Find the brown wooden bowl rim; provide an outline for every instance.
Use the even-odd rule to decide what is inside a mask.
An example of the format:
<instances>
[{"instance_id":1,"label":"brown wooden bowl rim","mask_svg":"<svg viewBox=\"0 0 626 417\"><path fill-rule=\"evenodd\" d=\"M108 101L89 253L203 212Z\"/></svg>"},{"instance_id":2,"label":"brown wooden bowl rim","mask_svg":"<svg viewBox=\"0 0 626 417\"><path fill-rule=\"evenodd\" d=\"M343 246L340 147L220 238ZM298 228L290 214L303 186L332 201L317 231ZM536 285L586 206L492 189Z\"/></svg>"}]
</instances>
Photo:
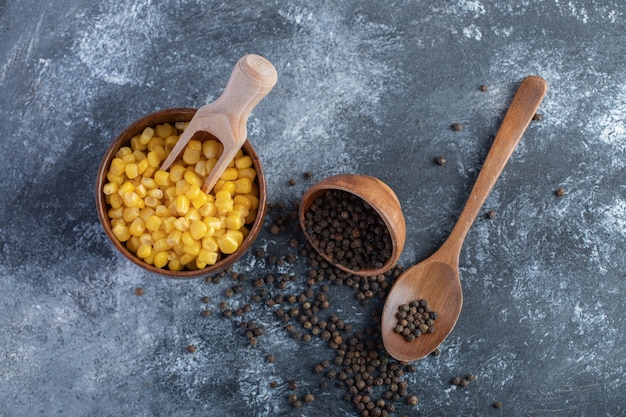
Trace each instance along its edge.
<instances>
[{"instance_id":1,"label":"brown wooden bowl rim","mask_svg":"<svg viewBox=\"0 0 626 417\"><path fill-rule=\"evenodd\" d=\"M246 253L258 236L262 228L266 212L267 195L265 177L259 157L251 143L247 140L243 146L244 153L251 157L257 174L257 181L259 188L259 205L256 218L253 223L249 233L235 253L225 256L215 264L201 269L176 271L158 268L144 262L130 251L126 246L117 240L112 231L107 211L108 206L104 200L103 187L106 182L106 175L111 161L117 150L129 141L134 136L142 132L145 127L169 122L174 123L180 121L190 121L197 110L196 108L172 108L155 111L136 120L122 131L109 146L102 159L97 173L95 194L96 204L99 219L106 234L111 242L119 252L132 262L144 269L154 273L172 278L192 278L219 273L233 264Z\"/></svg>"},{"instance_id":2,"label":"brown wooden bowl rim","mask_svg":"<svg viewBox=\"0 0 626 417\"><path fill-rule=\"evenodd\" d=\"M314 249L327 261L342 271L359 276L373 276L383 274L395 266L403 250L406 238L406 224L398 197L388 185L376 177L360 174L337 174L321 180L309 188L300 200L299 211L299 222L305 237ZM378 214L385 224L390 234L392 242L392 254L382 267L374 269L366 269L358 271L354 271L343 265L333 262L330 257L315 246L306 230L305 223L305 215L313 201L324 192L331 189L344 191L353 194L368 203ZM363 192L360 187L366 184L374 187L392 199L385 206L372 203L370 196ZM354 188L354 183L361 184Z\"/></svg>"}]
</instances>

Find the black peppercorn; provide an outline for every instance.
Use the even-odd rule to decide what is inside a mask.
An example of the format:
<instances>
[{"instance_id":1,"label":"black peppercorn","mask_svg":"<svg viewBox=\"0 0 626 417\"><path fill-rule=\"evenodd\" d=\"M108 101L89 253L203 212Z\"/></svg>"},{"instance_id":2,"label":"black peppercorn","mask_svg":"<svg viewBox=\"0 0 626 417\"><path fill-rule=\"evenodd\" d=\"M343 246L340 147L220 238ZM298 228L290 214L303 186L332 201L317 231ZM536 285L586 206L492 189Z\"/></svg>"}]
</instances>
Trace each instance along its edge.
<instances>
[{"instance_id":1,"label":"black peppercorn","mask_svg":"<svg viewBox=\"0 0 626 417\"><path fill-rule=\"evenodd\" d=\"M493 405L493 407L499 409L503 408L503 403L500 401L496 401Z\"/></svg>"},{"instance_id":2,"label":"black peppercorn","mask_svg":"<svg viewBox=\"0 0 626 417\"><path fill-rule=\"evenodd\" d=\"M496 216L496 212L494 210L490 210L486 213L485 217L489 219L494 219Z\"/></svg>"},{"instance_id":3,"label":"black peppercorn","mask_svg":"<svg viewBox=\"0 0 626 417\"><path fill-rule=\"evenodd\" d=\"M450 126L453 131L461 131L463 128L462 124L457 122L453 123L452 122L451 126Z\"/></svg>"},{"instance_id":4,"label":"black peppercorn","mask_svg":"<svg viewBox=\"0 0 626 417\"><path fill-rule=\"evenodd\" d=\"M439 156L435 158L435 163L436 163L441 166L445 165L447 161L446 160L444 157L440 156Z\"/></svg>"}]
</instances>

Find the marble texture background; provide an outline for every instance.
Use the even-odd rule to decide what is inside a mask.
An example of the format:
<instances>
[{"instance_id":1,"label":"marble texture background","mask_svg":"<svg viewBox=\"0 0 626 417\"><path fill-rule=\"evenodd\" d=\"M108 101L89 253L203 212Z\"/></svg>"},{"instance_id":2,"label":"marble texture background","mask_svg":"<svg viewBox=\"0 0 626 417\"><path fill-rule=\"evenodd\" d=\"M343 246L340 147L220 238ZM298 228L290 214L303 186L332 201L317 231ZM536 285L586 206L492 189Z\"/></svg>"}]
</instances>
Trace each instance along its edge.
<instances>
[{"instance_id":1,"label":"marble texture background","mask_svg":"<svg viewBox=\"0 0 626 417\"><path fill-rule=\"evenodd\" d=\"M399 406L396 415L461 416L617 416L626 414L626 259L626 44L625 3L620 0L559 0L317 1L291 0L262 2L181 0L148 1L0 0L0 112L5 120L0 165L0 416L50 415L105 416L245 415L250 416L353 416L356 411L338 388L319 389L319 377L306 370L330 352L321 341L306 344L290 339L268 311L256 308L250 315L267 329L258 348L246 347L232 322L218 316L201 317L201 297L210 296L213 311L229 283L207 284L202 279L180 282L145 273L116 253L99 225L94 202L95 173L106 147L125 126L146 113L169 107L198 107L219 97L235 61L248 52L266 56L277 68L280 82L253 112L248 125L250 139L263 159L271 201L296 202L310 184L301 175L309 170L319 179L339 172L375 175L391 186L401 201L407 223L407 243L400 262L406 267L428 256L443 242L460 213L507 106L523 76L534 74L544 77L551 87L540 109L542 120L532 123L484 207L498 213L494 220L479 218L467 237L460 261L465 303L458 325L441 347L443 355L416 362L419 371L406 377L421 403L413 408ZM357 328L372 320L349 290L336 289L334 310ZM295 379L319 399L295 413L286 400L285 382ZM279 254L292 236L269 234L270 221L255 246ZM268 267L250 254L235 264L236 271L252 276L264 274ZM475 372L480 378L464 390L449 385L451 376ZM285 271L302 275L307 268L296 264ZM448 160L443 168L432 161L441 154ZM283 385L273 391L266 383L273 378ZM274 365L263 361L268 352L278 357ZM506 404L502 411L491 408L496 399ZM463 123L463 131L452 132L452 122ZM553 194L560 186L567 191L561 199ZM189 343L198 346L194 355L185 351ZM143 297L134 296L136 286L144 289Z\"/></svg>"}]
</instances>

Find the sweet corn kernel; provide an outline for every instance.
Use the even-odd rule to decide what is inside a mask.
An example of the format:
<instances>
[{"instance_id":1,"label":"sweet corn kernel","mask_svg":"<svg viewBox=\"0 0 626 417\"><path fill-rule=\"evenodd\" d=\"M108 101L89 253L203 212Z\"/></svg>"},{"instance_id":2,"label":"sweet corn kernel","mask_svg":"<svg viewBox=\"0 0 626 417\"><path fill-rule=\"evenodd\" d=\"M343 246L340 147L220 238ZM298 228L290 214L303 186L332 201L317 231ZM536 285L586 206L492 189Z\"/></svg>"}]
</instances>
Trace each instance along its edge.
<instances>
[{"instance_id":1,"label":"sweet corn kernel","mask_svg":"<svg viewBox=\"0 0 626 417\"><path fill-rule=\"evenodd\" d=\"M157 125L155 131L157 136L161 138L165 138L171 135L176 133L172 125L168 123L164 123L166 124Z\"/></svg>"},{"instance_id":2,"label":"sweet corn kernel","mask_svg":"<svg viewBox=\"0 0 626 417\"><path fill-rule=\"evenodd\" d=\"M181 241L183 232L179 230L176 229L169 233L167 237L167 243L171 246L173 247L177 245L181 244L182 240Z\"/></svg>"},{"instance_id":3,"label":"sweet corn kernel","mask_svg":"<svg viewBox=\"0 0 626 417\"><path fill-rule=\"evenodd\" d=\"M125 172L125 163L121 158L117 157L112 159L110 169L109 167L109 172L117 176L122 176Z\"/></svg>"},{"instance_id":4,"label":"sweet corn kernel","mask_svg":"<svg viewBox=\"0 0 626 417\"><path fill-rule=\"evenodd\" d=\"M170 215L170 213L167 207L166 206L161 204L162 205L158 205L155 209L155 214L160 217L165 218L165 217Z\"/></svg>"},{"instance_id":5,"label":"sweet corn kernel","mask_svg":"<svg viewBox=\"0 0 626 417\"><path fill-rule=\"evenodd\" d=\"M156 253L156 254L154 258L154 265L158 268L164 268L167 264L169 260L168 256L168 252L164 251L163 251Z\"/></svg>"},{"instance_id":6,"label":"sweet corn kernel","mask_svg":"<svg viewBox=\"0 0 626 417\"><path fill-rule=\"evenodd\" d=\"M176 194L177 196L184 195L190 187L190 184L188 183L183 179L184 180L179 180L176 184Z\"/></svg>"},{"instance_id":7,"label":"sweet corn kernel","mask_svg":"<svg viewBox=\"0 0 626 417\"><path fill-rule=\"evenodd\" d=\"M187 143L187 148L199 151L202 151L202 143L200 140L192 139Z\"/></svg>"},{"instance_id":8,"label":"sweet corn kernel","mask_svg":"<svg viewBox=\"0 0 626 417\"><path fill-rule=\"evenodd\" d=\"M122 196L124 203L127 207L132 207L139 206L139 202L140 198L136 193L132 191L127 191L129 192L125 192Z\"/></svg>"},{"instance_id":9,"label":"sweet corn kernel","mask_svg":"<svg viewBox=\"0 0 626 417\"><path fill-rule=\"evenodd\" d=\"M155 132L153 128L149 127L146 127L142 133L140 137L140 143L145 144L147 144L154 135Z\"/></svg>"},{"instance_id":10,"label":"sweet corn kernel","mask_svg":"<svg viewBox=\"0 0 626 417\"><path fill-rule=\"evenodd\" d=\"M184 269L184 265L181 264L179 260L180 259L172 259L174 260L170 260L168 264L168 268L173 271L179 271Z\"/></svg>"},{"instance_id":11,"label":"sweet corn kernel","mask_svg":"<svg viewBox=\"0 0 626 417\"><path fill-rule=\"evenodd\" d=\"M218 212L217 208L213 202L207 202L207 203L201 206L198 210L201 216L204 217L210 216L214 216L219 213Z\"/></svg>"},{"instance_id":12,"label":"sweet corn kernel","mask_svg":"<svg viewBox=\"0 0 626 417\"><path fill-rule=\"evenodd\" d=\"M116 193L119 187L119 184L115 183L108 183L103 186L103 193L108 196L109 195Z\"/></svg>"},{"instance_id":13,"label":"sweet corn kernel","mask_svg":"<svg viewBox=\"0 0 626 417\"><path fill-rule=\"evenodd\" d=\"M216 252L220 249L215 238L211 236L205 236L202 240L202 248L203 248L211 252Z\"/></svg>"},{"instance_id":14,"label":"sweet corn kernel","mask_svg":"<svg viewBox=\"0 0 626 417\"><path fill-rule=\"evenodd\" d=\"M231 254L235 252L239 246L239 244L235 237L228 233L225 233L224 235L217 239L218 245L221 252L225 254Z\"/></svg>"},{"instance_id":15,"label":"sweet corn kernel","mask_svg":"<svg viewBox=\"0 0 626 417\"><path fill-rule=\"evenodd\" d=\"M136 254L138 249L141 244L139 237L133 236L131 236L126 242L126 247L132 252Z\"/></svg>"},{"instance_id":16,"label":"sweet corn kernel","mask_svg":"<svg viewBox=\"0 0 626 417\"><path fill-rule=\"evenodd\" d=\"M116 208L112 208L108 210L108 214L107 212L109 218L114 219L122 218L123 216L123 211L124 209L120 207Z\"/></svg>"},{"instance_id":17,"label":"sweet corn kernel","mask_svg":"<svg viewBox=\"0 0 626 417\"><path fill-rule=\"evenodd\" d=\"M195 198L191 199L191 204L192 204L194 208L199 209L208 202L208 198L206 194L200 190L200 192Z\"/></svg>"},{"instance_id":18,"label":"sweet corn kernel","mask_svg":"<svg viewBox=\"0 0 626 417\"><path fill-rule=\"evenodd\" d=\"M130 224L129 229L131 235L134 236L139 236L145 232L146 228L146 225L144 220L138 217Z\"/></svg>"},{"instance_id":19,"label":"sweet corn kernel","mask_svg":"<svg viewBox=\"0 0 626 417\"><path fill-rule=\"evenodd\" d=\"M230 197L233 197L235 193L235 183L231 181L225 181L221 186L220 191L224 191L229 193Z\"/></svg>"},{"instance_id":20,"label":"sweet corn kernel","mask_svg":"<svg viewBox=\"0 0 626 417\"><path fill-rule=\"evenodd\" d=\"M184 245L184 251L186 254L193 255L194 257L198 255L201 249L201 242L197 241L194 240L190 245Z\"/></svg>"},{"instance_id":21,"label":"sweet corn kernel","mask_svg":"<svg viewBox=\"0 0 626 417\"><path fill-rule=\"evenodd\" d=\"M176 199L177 195L175 186L171 186L167 188L166 188L164 192L166 200L172 202Z\"/></svg>"},{"instance_id":22,"label":"sweet corn kernel","mask_svg":"<svg viewBox=\"0 0 626 417\"><path fill-rule=\"evenodd\" d=\"M251 207L250 208L251 210L255 210L258 209L259 205L259 200L257 196L253 194L246 194L245 197L249 199L251 203Z\"/></svg>"},{"instance_id":23,"label":"sweet corn kernel","mask_svg":"<svg viewBox=\"0 0 626 417\"><path fill-rule=\"evenodd\" d=\"M128 240L131 236L129 229L127 226L120 224L116 224L112 229L112 231L115 236L120 242L124 242Z\"/></svg>"},{"instance_id":24,"label":"sweet corn kernel","mask_svg":"<svg viewBox=\"0 0 626 417\"><path fill-rule=\"evenodd\" d=\"M164 137L154 136L153 136L148 143L147 148L150 151L155 151L159 147L163 148L165 145Z\"/></svg>"},{"instance_id":25,"label":"sweet corn kernel","mask_svg":"<svg viewBox=\"0 0 626 417\"><path fill-rule=\"evenodd\" d=\"M241 178L248 178L253 183L256 178L256 171L255 169L251 167L246 167L248 168L243 168L238 170L238 177Z\"/></svg>"},{"instance_id":26,"label":"sweet corn kernel","mask_svg":"<svg viewBox=\"0 0 626 417\"><path fill-rule=\"evenodd\" d=\"M235 181L234 180L235 189L235 193L238 194L247 194L251 192L252 188L252 182L247 178L241 178Z\"/></svg>"},{"instance_id":27,"label":"sweet corn kernel","mask_svg":"<svg viewBox=\"0 0 626 417\"><path fill-rule=\"evenodd\" d=\"M143 149L147 146L146 145L141 143L140 138L141 140L141 136L139 135L135 135L137 136L132 137L130 141L130 145L132 149Z\"/></svg>"},{"instance_id":28,"label":"sweet corn kernel","mask_svg":"<svg viewBox=\"0 0 626 417\"><path fill-rule=\"evenodd\" d=\"M226 181L233 181L237 179L238 177L238 170L235 168L227 168L221 176L220 178L225 180Z\"/></svg>"},{"instance_id":29,"label":"sweet corn kernel","mask_svg":"<svg viewBox=\"0 0 626 417\"><path fill-rule=\"evenodd\" d=\"M123 200L121 196L117 193L109 196L109 204L110 204L112 208L120 208L123 204Z\"/></svg>"},{"instance_id":30,"label":"sweet corn kernel","mask_svg":"<svg viewBox=\"0 0 626 417\"><path fill-rule=\"evenodd\" d=\"M146 159L146 154L140 150L136 149L132 153L135 158L135 162L137 162L137 163L145 159Z\"/></svg>"},{"instance_id":31,"label":"sweet corn kernel","mask_svg":"<svg viewBox=\"0 0 626 417\"><path fill-rule=\"evenodd\" d=\"M170 175L171 174L166 171L161 170L157 170L154 174L154 180L156 184L163 187L167 187L171 184L170 179Z\"/></svg>"},{"instance_id":32,"label":"sweet corn kernel","mask_svg":"<svg viewBox=\"0 0 626 417\"><path fill-rule=\"evenodd\" d=\"M185 163L189 165L194 165L199 161L201 156L201 152L198 150L192 149L188 147L184 149L183 156L182 158Z\"/></svg>"},{"instance_id":33,"label":"sweet corn kernel","mask_svg":"<svg viewBox=\"0 0 626 417\"><path fill-rule=\"evenodd\" d=\"M147 190L151 190L158 189L159 185L157 184L153 178L149 178L143 177L140 182L140 184L144 186Z\"/></svg>"},{"instance_id":34,"label":"sweet corn kernel","mask_svg":"<svg viewBox=\"0 0 626 417\"><path fill-rule=\"evenodd\" d=\"M180 195L176 197L176 211L179 215L183 216L189 210L190 206L190 202L189 198L184 195Z\"/></svg>"},{"instance_id":35,"label":"sweet corn kernel","mask_svg":"<svg viewBox=\"0 0 626 417\"><path fill-rule=\"evenodd\" d=\"M153 236L149 233L144 233L138 238L140 243L140 244L144 244L152 246L153 245L155 240Z\"/></svg>"},{"instance_id":36,"label":"sweet corn kernel","mask_svg":"<svg viewBox=\"0 0 626 417\"><path fill-rule=\"evenodd\" d=\"M196 220L198 220L202 218L198 210L192 207L190 207L190 208L186 214L185 214L184 218L186 218L190 223Z\"/></svg>"},{"instance_id":37,"label":"sweet corn kernel","mask_svg":"<svg viewBox=\"0 0 626 417\"><path fill-rule=\"evenodd\" d=\"M159 202L159 200L155 198L151 197L146 197L144 200L146 206L154 208L158 206Z\"/></svg>"},{"instance_id":38,"label":"sweet corn kernel","mask_svg":"<svg viewBox=\"0 0 626 417\"><path fill-rule=\"evenodd\" d=\"M190 225L189 231L190 231L192 237L197 240L202 238L203 237L204 237L208 230L207 226L203 221L199 220L194 220Z\"/></svg>"},{"instance_id":39,"label":"sweet corn kernel","mask_svg":"<svg viewBox=\"0 0 626 417\"><path fill-rule=\"evenodd\" d=\"M151 245L143 244L141 244L137 249L136 253L139 258L145 258L149 257L152 253L153 249Z\"/></svg>"},{"instance_id":40,"label":"sweet corn kernel","mask_svg":"<svg viewBox=\"0 0 626 417\"><path fill-rule=\"evenodd\" d=\"M167 243L167 239L166 238L162 238L155 241L152 249L158 252L171 250L169 249L173 248Z\"/></svg>"},{"instance_id":41,"label":"sweet corn kernel","mask_svg":"<svg viewBox=\"0 0 626 417\"><path fill-rule=\"evenodd\" d=\"M139 175L138 170L137 164L133 162L134 163L127 163L125 166L125 172L126 176L130 179L133 179Z\"/></svg>"},{"instance_id":42,"label":"sweet corn kernel","mask_svg":"<svg viewBox=\"0 0 626 417\"><path fill-rule=\"evenodd\" d=\"M204 218L203 221L207 226L209 228L214 230L218 230L223 228L224 226L221 219L217 217L210 216Z\"/></svg>"},{"instance_id":43,"label":"sweet corn kernel","mask_svg":"<svg viewBox=\"0 0 626 417\"><path fill-rule=\"evenodd\" d=\"M124 181L124 175L126 174L122 174L121 176L114 175L113 173L109 172L106 177L109 182L118 184L118 186L122 184Z\"/></svg>"},{"instance_id":44,"label":"sweet corn kernel","mask_svg":"<svg viewBox=\"0 0 626 417\"><path fill-rule=\"evenodd\" d=\"M131 192L134 191L134 186L131 182L127 181L126 181L118 187L118 193L121 197L122 196L127 192Z\"/></svg>"},{"instance_id":45,"label":"sweet corn kernel","mask_svg":"<svg viewBox=\"0 0 626 417\"><path fill-rule=\"evenodd\" d=\"M199 186L195 184L191 184L193 185L190 185L185 193L186 196L192 201L199 197L203 193Z\"/></svg>"},{"instance_id":46,"label":"sweet corn kernel","mask_svg":"<svg viewBox=\"0 0 626 417\"><path fill-rule=\"evenodd\" d=\"M176 135L171 135L164 139L164 145L165 149L172 149L178 141L179 137Z\"/></svg>"},{"instance_id":47,"label":"sweet corn kernel","mask_svg":"<svg viewBox=\"0 0 626 417\"><path fill-rule=\"evenodd\" d=\"M155 242L163 238L165 238L167 237L167 233L163 230L160 230L156 231L151 234L153 242Z\"/></svg>"},{"instance_id":48,"label":"sweet corn kernel","mask_svg":"<svg viewBox=\"0 0 626 417\"><path fill-rule=\"evenodd\" d=\"M145 222L153 215L155 211L153 208L149 207L146 207L140 210L139 218L140 217Z\"/></svg>"},{"instance_id":49,"label":"sweet corn kernel","mask_svg":"<svg viewBox=\"0 0 626 417\"><path fill-rule=\"evenodd\" d=\"M195 256L191 254L184 253L184 254L180 256L179 260L182 265L187 265L196 260L196 256Z\"/></svg>"},{"instance_id":50,"label":"sweet corn kernel","mask_svg":"<svg viewBox=\"0 0 626 417\"><path fill-rule=\"evenodd\" d=\"M200 262L206 265L213 265L217 262L218 256L217 252L208 250L206 248L202 248L199 253L197 257L197 262Z\"/></svg>"},{"instance_id":51,"label":"sweet corn kernel","mask_svg":"<svg viewBox=\"0 0 626 417\"><path fill-rule=\"evenodd\" d=\"M197 162L194 168L194 172L199 175L204 177L207 173L206 172L206 168L205 161L201 159L201 160Z\"/></svg>"},{"instance_id":52,"label":"sweet corn kernel","mask_svg":"<svg viewBox=\"0 0 626 417\"><path fill-rule=\"evenodd\" d=\"M233 199L234 206L238 206L239 205L245 207L248 211L251 209L252 203L250 199L247 196L243 195L236 195Z\"/></svg>"},{"instance_id":53,"label":"sweet corn kernel","mask_svg":"<svg viewBox=\"0 0 626 417\"><path fill-rule=\"evenodd\" d=\"M188 231L184 231L181 236L183 246L184 245L191 245L195 241L193 237L189 231L187 230Z\"/></svg>"},{"instance_id":54,"label":"sweet corn kernel","mask_svg":"<svg viewBox=\"0 0 626 417\"><path fill-rule=\"evenodd\" d=\"M146 229L152 232L159 230L161 226L163 223L163 219L154 214L150 216L146 222Z\"/></svg>"},{"instance_id":55,"label":"sweet corn kernel","mask_svg":"<svg viewBox=\"0 0 626 417\"><path fill-rule=\"evenodd\" d=\"M175 183L183 179L184 173L186 172L185 168L181 165L175 164L170 169L169 176L170 174L170 181L174 183Z\"/></svg>"},{"instance_id":56,"label":"sweet corn kernel","mask_svg":"<svg viewBox=\"0 0 626 417\"><path fill-rule=\"evenodd\" d=\"M204 156L208 159L214 158L218 158L221 154L222 146L218 141L212 140L208 140L202 143L202 149Z\"/></svg>"},{"instance_id":57,"label":"sweet corn kernel","mask_svg":"<svg viewBox=\"0 0 626 417\"><path fill-rule=\"evenodd\" d=\"M156 173L157 168L149 166L148 166L142 174L143 177L148 177L153 178L155 171Z\"/></svg>"},{"instance_id":58,"label":"sweet corn kernel","mask_svg":"<svg viewBox=\"0 0 626 417\"><path fill-rule=\"evenodd\" d=\"M145 186L144 187L141 183L136 186L135 187L135 192L140 198L144 198L147 194L147 190Z\"/></svg>"},{"instance_id":59,"label":"sweet corn kernel","mask_svg":"<svg viewBox=\"0 0 626 417\"><path fill-rule=\"evenodd\" d=\"M177 219L176 217L170 216L168 211L168 216L163 218L163 223L161 227L166 233L171 233L174 229L175 231L176 227L175 223Z\"/></svg>"},{"instance_id":60,"label":"sweet corn kernel","mask_svg":"<svg viewBox=\"0 0 626 417\"><path fill-rule=\"evenodd\" d=\"M217 158L209 158L205 163L205 170L207 174L211 172L217 163Z\"/></svg>"},{"instance_id":61,"label":"sweet corn kernel","mask_svg":"<svg viewBox=\"0 0 626 417\"><path fill-rule=\"evenodd\" d=\"M140 213L140 209L137 207L127 207L122 210L124 211L123 212L122 217L126 223L130 223L134 220L139 217Z\"/></svg>"},{"instance_id":62,"label":"sweet corn kernel","mask_svg":"<svg viewBox=\"0 0 626 417\"><path fill-rule=\"evenodd\" d=\"M237 213L233 214L229 214L226 218L226 227L231 230L239 230L244 224L244 217L240 215L242 214Z\"/></svg>"},{"instance_id":63,"label":"sweet corn kernel","mask_svg":"<svg viewBox=\"0 0 626 417\"><path fill-rule=\"evenodd\" d=\"M203 180L194 171L188 170L184 173L183 179L189 184L192 185L196 185L199 187L203 185Z\"/></svg>"},{"instance_id":64,"label":"sweet corn kernel","mask_svg":"<svg viewBox=\"0 0 626 417\"><path fill-rule=\"evenodd\" d=\"M179 217L174 220L173 224L175 228L176 229L184 232L188 230L190 225L189 220L183 217Z\"/></svg>"},{"instance_id":65,"label":"sweet corn kernel","mask_svg":"<svg viewBox=\"0 0 626 417\"><path fill-rule=\"evenodd\" d=\"M246 155L236 159L235 162L235 167L238 169L248 168L248 167L252 166L252 161L251 157Z\"/></svg>"},{"instance_id":66,"label":"sweet corn kernel","mask_svg":"<svg viewBox=\"0 0 626 417\"><path fill-rule=\"evenodd\" d=\"M244 220L246 225L247 224L253 223L256 218L257 214L257 210L251 210Z\"/></svg>"}]
</instances>

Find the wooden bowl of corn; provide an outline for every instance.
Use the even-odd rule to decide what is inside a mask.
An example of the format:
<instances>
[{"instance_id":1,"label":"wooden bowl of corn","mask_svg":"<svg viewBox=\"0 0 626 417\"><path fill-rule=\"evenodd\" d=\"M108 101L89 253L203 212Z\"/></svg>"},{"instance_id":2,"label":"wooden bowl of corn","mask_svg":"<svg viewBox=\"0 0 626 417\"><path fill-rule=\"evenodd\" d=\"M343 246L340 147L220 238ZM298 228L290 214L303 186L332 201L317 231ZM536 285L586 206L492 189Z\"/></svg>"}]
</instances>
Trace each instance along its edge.
<instances>
[{"instance_id":1,"label":"wooden bowl of corn","mask_svg":"<svg viewBox=\"0 0 626 417\"><path fill-rule=\"evenodd\" d=\"M154 112L139 119L126 128L110 145L103 158L97 174L96 191L96 204L99 218L106 233L113 245L131 262L149 271L174 278L190 278L215 274L231 266L250 248L262 228L266 210L267 194L264 174L258 157L250 142L246 142L212 191L207 194L200 189L205 178L222 151L220 141L208 133L195 135L175 164L167 171L160 170L161 164L196 111L192 108L174 108Z\"/></svg>"}]
</instances>

